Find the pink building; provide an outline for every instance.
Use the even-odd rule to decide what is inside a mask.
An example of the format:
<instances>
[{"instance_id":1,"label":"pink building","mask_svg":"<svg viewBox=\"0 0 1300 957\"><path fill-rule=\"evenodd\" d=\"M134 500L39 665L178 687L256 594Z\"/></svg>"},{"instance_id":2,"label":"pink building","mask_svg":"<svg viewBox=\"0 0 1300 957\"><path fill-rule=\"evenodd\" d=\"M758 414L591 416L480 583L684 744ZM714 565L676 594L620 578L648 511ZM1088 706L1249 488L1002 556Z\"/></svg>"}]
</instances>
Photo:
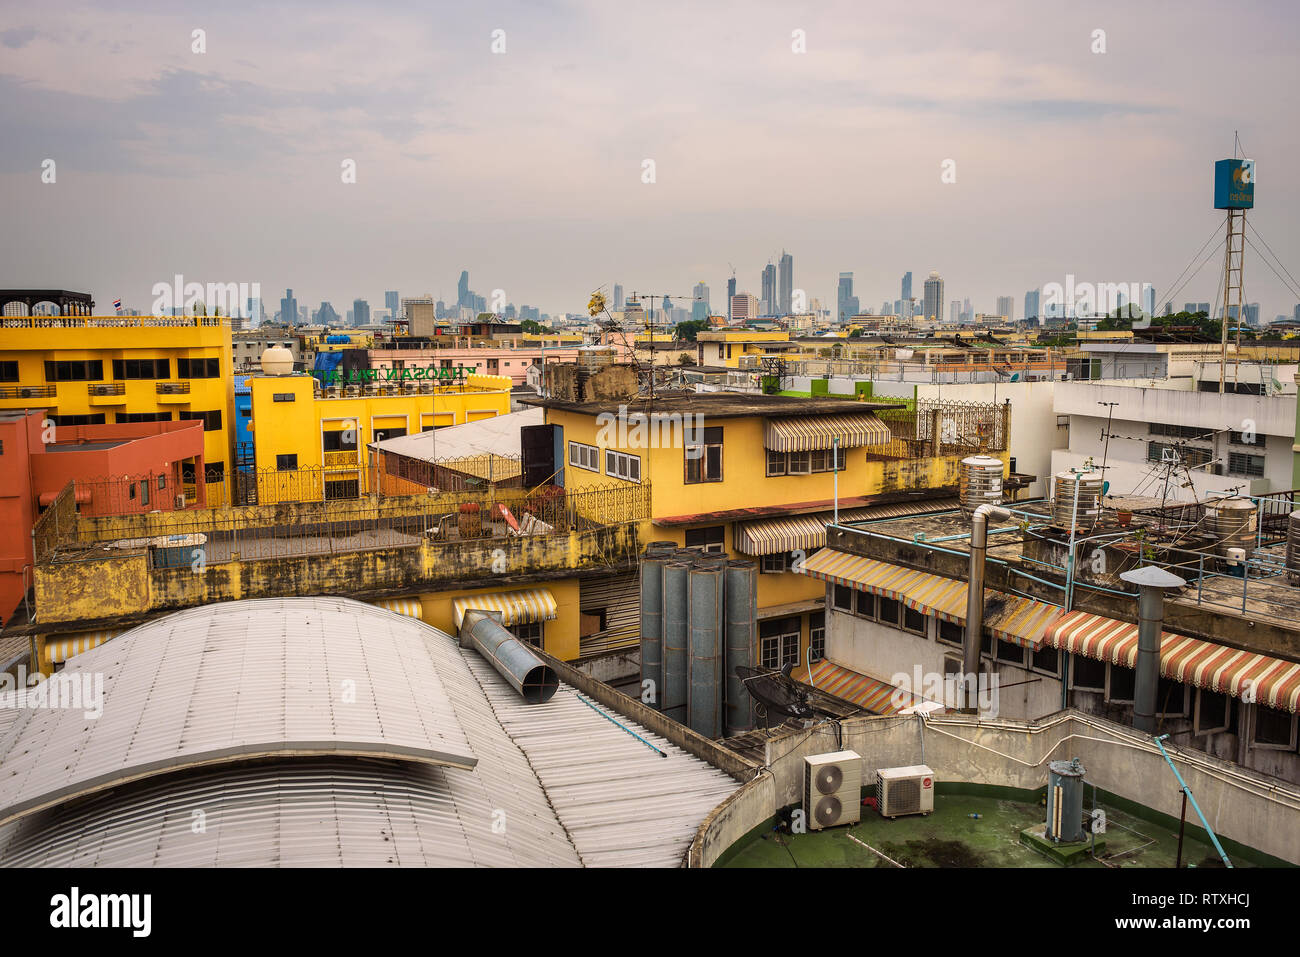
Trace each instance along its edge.
<instances>
[{"instance_id":1,"label":"pink building","mask_svg":"<svg viewBox=\"0 0 1300 957\"><path fill-rule=\"evenodd\" d=\"M368 351L371 368L378 369L429 367L453 369L462 366L473 373L510 377L515 386L524 384L528 368L535 364L574 362L580 353L577 347L551 346L502 342L491 345L469 345L437 348L375 348Z\"/></svg>"}]
</instances>

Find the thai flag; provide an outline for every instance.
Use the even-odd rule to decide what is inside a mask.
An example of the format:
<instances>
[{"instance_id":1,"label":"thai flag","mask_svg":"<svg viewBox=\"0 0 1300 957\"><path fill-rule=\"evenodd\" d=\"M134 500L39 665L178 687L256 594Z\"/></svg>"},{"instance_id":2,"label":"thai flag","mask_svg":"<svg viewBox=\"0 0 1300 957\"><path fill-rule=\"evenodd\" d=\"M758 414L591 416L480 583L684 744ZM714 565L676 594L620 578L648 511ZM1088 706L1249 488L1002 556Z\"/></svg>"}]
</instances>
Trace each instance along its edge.
<instances>
[{"instance_id":1,"label":"thai flag","mask_svg":"<svg viewBox=\"0 0 1300 957\"><path fill-rule=\"evenodd\" d=\"M120 313L122 302L120 299L115 299L113 303L115 310Z\"/></svg>"}]
</instances>

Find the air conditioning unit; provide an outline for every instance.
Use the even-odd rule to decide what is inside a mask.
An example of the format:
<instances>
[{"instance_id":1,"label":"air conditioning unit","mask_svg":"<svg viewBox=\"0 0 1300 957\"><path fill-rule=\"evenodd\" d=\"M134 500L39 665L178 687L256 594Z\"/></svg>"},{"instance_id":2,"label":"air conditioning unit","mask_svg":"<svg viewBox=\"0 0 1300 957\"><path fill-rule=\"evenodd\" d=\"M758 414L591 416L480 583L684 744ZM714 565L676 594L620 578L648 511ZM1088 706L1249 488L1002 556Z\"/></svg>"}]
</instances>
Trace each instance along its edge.
<instances>
[{"instance_id":1,"label":"air conditioning unit","mask_svg":"<svg viewBox=\"0 0 1300 957\"><path fill-rule=\"evenodd\" d=\"M862 774L862 759L855 751L846 750L805 757L803 808L808 828L814 830L858 822L860 818Z\"/></svg>"},{"instance_id":2,"label":"air conditioning unit","mask_svg":"<svg viewBox=\"0 0 1300 957\"><path fill-rule=\"evenodd\" d=\"M889 818L911 814L931 814L934 808L934 773L927 765L881 769L877 770L877 805L881 816Z\"/></svg>"},{"instance_id":3,"label":"air conditioning unit","mask_svg":"<svg viewBox=\"0 0 1300 957\"><path fill-rule=\"evenodd\" d=\"M186 497L183 493L175 495L175 509L184 509L186 506Z\"/></svg>"}]
</instances>

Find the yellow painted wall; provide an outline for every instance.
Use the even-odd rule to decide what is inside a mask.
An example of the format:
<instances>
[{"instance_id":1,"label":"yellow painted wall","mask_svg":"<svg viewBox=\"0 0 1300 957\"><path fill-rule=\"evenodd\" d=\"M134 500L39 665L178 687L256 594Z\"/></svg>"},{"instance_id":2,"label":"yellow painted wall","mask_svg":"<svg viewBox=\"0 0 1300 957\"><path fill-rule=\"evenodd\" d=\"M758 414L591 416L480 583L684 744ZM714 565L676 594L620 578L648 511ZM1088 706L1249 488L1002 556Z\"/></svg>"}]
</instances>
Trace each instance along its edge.
<instances>
[{"instance_id":1,"label":"yellow painted wall","mask_svg":"<svg viewBox=\"0 0 1300 957\"><path fill-rule=\"evenodd\" d=\"M0 337L0 361L18 361L18 383L0 383L6 389L53 385L57 396L22 398L21 393L0 397L0 409L45 408L59 415L104 414L106 423L113 423L117 413L170 413L175 421L181 412L221 411L221 429L205 432L204 461L210 466L220 463L228 475L233 469L234 395L230 321L220 317L106 317L10 317ZM103 364L103 379L93 384L108 385L121 380L125 389L125 396L92 396L85 381L46 383L44 364L48 360L100 360ZM170 380L143 379L114 380L113 359L154 359L170 359ZM181 358L218 358L219 377L180 379L177 360ZM189 382L189 393L158 394L157 382Z\"/></svg>"},{"instance_id":2,"label":"yellow painted wall","mask_svg":"<svg viewBox=\"0 0 1300 957\"><path fill-rule=\"evenodd\" d=\"M454 619L453 602L461 597L543 588L549 590L555 598L557 606L557 619L544 623L543 639L545 652L562 660L576 660L579 655L579 580L575 578L541 582L519 586L424 593L419 596L424 622L455 636L457 632Z\"/></svg>"}]
</instances>

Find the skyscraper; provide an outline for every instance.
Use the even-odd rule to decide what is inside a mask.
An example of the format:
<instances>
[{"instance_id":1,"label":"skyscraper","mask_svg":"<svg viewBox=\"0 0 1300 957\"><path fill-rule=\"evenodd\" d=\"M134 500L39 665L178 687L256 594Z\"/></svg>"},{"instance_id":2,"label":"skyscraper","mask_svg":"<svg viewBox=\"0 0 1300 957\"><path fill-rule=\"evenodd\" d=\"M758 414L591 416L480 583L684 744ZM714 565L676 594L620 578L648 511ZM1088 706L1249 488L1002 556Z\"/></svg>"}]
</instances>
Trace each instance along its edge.
<instances>
[{"instance_id":1,"label":"skyscraper","mask_svg":"<svg viewBox=\"0 0 1300 957\"><path fill-rule=\"evenodd\" d=\"M469 288L469 278L468 271L464 270L461 274L458 283L458 297L457 304L460 306L474 306Z\"/></svg>"},{"instance_id":2,"label":"skyscraper","mask_svg":"<svg viewBox=\"0 0 1300 957\"><path fill-rule=\"evenodd\" d=\"M777 310L777 267L769 262L762 272L762 294L760 307L762 316L773 316Z\"/></svg>"},{"instance_id":3,"label":"skyscraper","mask_svg":"<svg viewBox=\"0 0 1300 957\"><path fill-rule=\"evenodd\" d=\"M1040 308L1040 292L1036 289L1026 291L1025 298L1024 319L1035 319L1039 318Z\"/></svg>"},{"instance_id":4,"label":"skyscraper","mask_svg":"<svg viewBox=\"0 0 1300 957\"><path fill-rule=\"evenodd\" d=\"M912 298L912 273L909 271L902 276L901 291L901 299L905 302Z\"/></svg>"},{"instance_id":5,"label":"skyscraper","mask_svg":"<svg viewBox=\"0 0 1300 957\"><path fill-rule=\"evenodd\" d=\"M370 324L370 308L367 300L360 299L356 299L353 304L354 324L358 326L364 326Z\"/></svg>"},{"instance_id":6,"label":"skyscraper","mask_svg":"<svg viewBox=\"0 0 1300 957\"><path fill-rule=\"evenodd\" d=\"M1143 307L1147 314L1153 316L1155 315L1156 292L1153 286L1145 283L1142 291L1143 301Z\"/></svg>"},{"instance_id":7,"label":"skyscraper","mask_svg":"<svg viewBox=\"0 0 1300 957\"><path fill-rule=\"evenodd\" d=\"M613 288L613 302L612 311L619 312L623 311L624 307L624 287L620 284L616 283Z\"/></svg>"},{"instance_id":8,"label":"skyscraper","mask_svg":"<svg viewBox=\"0 0 1300 957\"><path fill-rule=\"evenodd\" d=\"M298 305L292 289L286 289L286 293L285 297L281 299L281 321L288 325L292 325L297 322L299 311Z\"/></svg>"},{"instance_id":9,"label":"skyscraper","mask_svg":"<svg viewBox=\"0 0 1300 957\"><path fill-rule=\"evenodd\" d=\"M728 313L730 316L730 305L732 300L736 294L736 279L734 275L728 280L727 287L727 303Z\"/></svg>"},{"instance_id":10,"label":"skyscraper","mask_svg":"<svg viewBox=\"0 0 1300 957\"><path fill-rule=\"evenodd\" d=\"M778 313L783 316L791 315L792 311L793 297L793 260L791 255L784 251L780 259L779 272L779 294Z\"/></svg>"},{"instance_id":11,"label":"skyscraper","mask_svg":"<svg viewBox=\"0 0 1300 957\"><path fill-rule=\"evenodd\" d=\"M944 300L944 283L938 272L932 270L924 284L923 290L924 294L924 309L923 318L929 321L942 322L942 304Z\"/></svg>"},{"instance_id":12,"label":"skyscraper","mask_svg":"<svg viewBox=\"0 0 1300 957\"><path fill-rule=\"evenodd\" d=\"M395 319L400 317L400 299L398 291L385 291L385 307L389 314L391 319Z\"/></svg>"},{"instance_id":13,"label":"skyscraper","mask_svg":"<svg viewBox=\"0 0 1300 957\"><path fill-rule=\"evenodd\" d=\"M952 300L950 304L950 324L956 325L961 322L961 302L958 300Z\"/></svg>"},{"instance_id":14,"label":"skyscraper","mask_svg":"<svg viewBox=\"0 0 1300 957\"><path fill-rule=\"evenodd\" d=\"M709 288L704 282L698 282L693 289L694 300L692 304L691 315L691 320L704 320L709 316L710 308L709 300L710 296Z\"/></svg>"},{"instance_id":15,"label":"skyscraper","mask_svg":"<svg viewBox=\"0 0 1300 957\"><path fill-rule=\"evenodd\" d=\"M859 306L857 298L853 294L853 272L840 272L837 293L837 317L839 321L845 321L859 313Z\"/></svg>"},{"instance_id":16,"label":"skyscraper","mask_svg":"<svg viewBox=\"0 0 1300 957\"><path fill-rule=\"evenodd\" d=\"M1014 321L1014 304L1013 297L1009 296L1000 296L997 300L997 313L1005 318L1009 321Z\"/></svg>"}]
</instances>

